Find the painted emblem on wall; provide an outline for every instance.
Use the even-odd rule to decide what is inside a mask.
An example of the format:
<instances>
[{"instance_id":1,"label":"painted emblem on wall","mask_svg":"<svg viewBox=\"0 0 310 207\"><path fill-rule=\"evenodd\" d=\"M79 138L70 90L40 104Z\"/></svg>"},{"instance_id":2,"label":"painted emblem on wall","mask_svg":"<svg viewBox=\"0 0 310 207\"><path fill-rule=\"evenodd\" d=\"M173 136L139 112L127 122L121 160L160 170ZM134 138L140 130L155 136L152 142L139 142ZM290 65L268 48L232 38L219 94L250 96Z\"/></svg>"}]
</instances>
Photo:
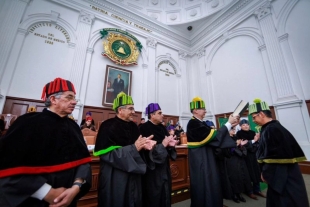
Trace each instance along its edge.
<instances>
[{"instance_id":1,"label":"painted emblem on wall","mask_svg":"<svg viewBox=\"0 0 310 207\"><path fill-rule=\"evenodd\" d=\"M139 40L132 35L125 31L119 29L111 28L107 28L100 31L101 37L101 39L106 37L105 41L103 41L104 53L103 51L102 55L107 57L117 64L122 65L137 65L137 60L141 51L142 47L142 46Z\"/></svg>"}]
</instances>

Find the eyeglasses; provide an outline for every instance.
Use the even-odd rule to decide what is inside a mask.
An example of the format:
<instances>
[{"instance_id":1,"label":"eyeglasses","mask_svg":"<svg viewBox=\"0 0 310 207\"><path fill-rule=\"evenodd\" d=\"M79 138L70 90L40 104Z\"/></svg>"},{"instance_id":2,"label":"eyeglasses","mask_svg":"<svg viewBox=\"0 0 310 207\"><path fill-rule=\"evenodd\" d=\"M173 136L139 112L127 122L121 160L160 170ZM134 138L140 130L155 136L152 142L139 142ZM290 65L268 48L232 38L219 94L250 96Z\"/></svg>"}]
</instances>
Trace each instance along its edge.
<instances>
[{"instance_id":1,"label":"eyeglasses","mask_svg":"<svg viewBox=\"0 0 310 207\"><path fill-rule=\"evenodd\" d=\"M69 101L73 101L77 102L80 100L75 98L77 97L70 95L63 97Z\"/></svg>"},{"instance_id":2,"label":"eyeglasses","mask_svg":"<svg viewBox=\"0 0 310 207\"><path fill-rule=\"evenodd\" d=\"M259 117L259 112L258 114L252 116L253 121L258 115Z\"/></svg>"}]
</instances>

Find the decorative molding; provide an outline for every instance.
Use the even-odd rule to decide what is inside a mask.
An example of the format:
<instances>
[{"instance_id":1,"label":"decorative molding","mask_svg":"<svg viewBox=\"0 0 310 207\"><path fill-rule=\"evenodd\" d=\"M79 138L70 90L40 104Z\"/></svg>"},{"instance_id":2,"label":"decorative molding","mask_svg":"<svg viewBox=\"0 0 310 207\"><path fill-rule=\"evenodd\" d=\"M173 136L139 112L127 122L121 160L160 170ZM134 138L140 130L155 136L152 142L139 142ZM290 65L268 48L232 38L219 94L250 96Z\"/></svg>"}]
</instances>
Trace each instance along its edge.
<instances>
[{"instance_id":1,"label":"decorative molding","mask_svg":"<svg viewBox=\"0 0 310 207\"><path fill-rule=\"evenodd\" d=\"M159 69L160 65L165 63L170 65L174 70L176 75L179 74L181 74L181 70L179 65L178 62L173 59L170 55L171 54L167 54L165 55L161 55L157 57L156 58L156 63L155 61L156 68L159 72Z\"/></svg>"},{"instance_id":2,"label":"decorative molding","mask_svg":"<svg viewBox=\"0 0 310 207\"><path fill-rule=\"evenodd\" d=\"M157 40L153 39L155 38L148 37L146 41L148 47L150 47L155 49L157 44Z\"/></svg>"},{"instance_id":3,"label":"decorative molding","mask_svg":"<svg viewBox=\"0 0 310 207\"><path fill-rule=\"evenodd\" d=\"M92 54L94 52L94 48L89 48L88 46L87 51L87 53Z\"/></svg>"},{"instance_id":4,"label":"decorative molding","mask_svg":"<svg viewBox=\"0 0 310 207\"><path fill-rule=\"evenodd\" d=\"M68 43L69 48L75 48L76 44L71 42Z\"/></svg>"},{"instance_id":5,"label":"decorative molding","mask_svg":"<svg viewBox=\"0 0 310 207\"><path fill-rule=\"evenodd\" d=\"M157 5L159 2L159 0L151 0L151 1L153 5Z\"/></svg>"},{"instance_id":6,"label":"decorative molding","mask_svg":"<svg viewBox=\"0 0 310 207\"><path fill-rule=\"evenodd\" d=\"M177 2L177 0L171 0L168 2L172 5L175 5Z\"/></svg>"},{"instance_id":7,"label":"decorative molding","mask_svg":"<svg viewBox=\"0 0 310 207\"><path fill-rule=\"evenodd\" d=\"M171 54L170 53L166 53L166 57L168 61L169 60L171 59Z\"/></svg>"},{"instance_id":8,"label":"decorative molding","mask_svg":"<svg viewBox=\"0 0 310 207\"><path fill-rule=\"evenodd\" d=\"M196 53L197 57L200 58L204 56L205 56L205 48L203 47L204 48L200 48Z\"/></svg>"},{"instance_id":9,"label":"decorative molding","mask_svg":"<svg viewBox=\"0 0 310 207\"><path fill-rule=\"evenodd\" d=\"M51 22L57 24L57 22L59 18L60 14L54 11L51 11Z\"/></svg>"},{"instance_id":10,"label":"decorative molding","mask_svg":"<svg viewBox=\"0 0 310 207\"><path fill-rule=\"evenodd\" d=\"M19 27L17 31L19 35L20 34L25 36L29 33L28 30L20 28Z\"/></svg>"},{"instance_id":11,"label":"decorative molding","mask_svg":"<svg viewBox=\"0 0 310 207\"><path fill-rule=\"evenodd\" d=\"M150 16L155 19L157 20L158 19L158 15L156 13L152 13Z\"/></svg>"},{"instance_id":12,"label":"decorative molding","mask_svg":"<svg viewBox=\"0 0 310 207\"><path fill-rule=\"evenodd\" d=\"M294 101L278 102L273 104L273 106L277 109L292 108L297 107L301 107L301 106L303 102L303 100L292 100Z\"/></svg>"},{"instance_id":13,"label":"decorative molding","mask_svg":"<svg viewBox=\"0 0 310 207\"><path fill-rule=\"evenodd\" d=\"M213 0L211 4L212 9L213 8L215 8L219 5L219 1L217 0Z\"/></svg>"},{"instance_id":14,"label":"decorative molding","mask_svg":"<svg viewBox=\"0 0 310 207\"><path fill-rule=\"evenodd\" d=\"M232 31L226 32L225 32L215 45L211 48L211 50L208 54L208 56L206 60L206 68L208 68L210 69L211 62L218 49L229 39L240 36L248 36L256 40L257 44L259 45L259 49L266 49L265 42L264 44L264 39L257 29L249 28L240 28Z\"/></svg>"},{"instance_id":15,"label":"decorative molding","mask_svg":"<svg viewBox=\"0 0 310 207\"><path fill-rule=\"evenodd\" d=\"M266 44L262 45L258 47L260 51L262 51L266 50L266 45L264 45Z\"/></svg>"},{"instance_id":16,"label":"decorative molding","mask_svg":"<svg viewBox=\"0 0 310 207\"><path fill-rule=\"evenodd\" d=\"M142 64L142 68L145 69L149 68L148 67L148 64Z\"/></svg>"},{"instance_id":17,"label":"decorative molding","mask_svg":"<svg viewBox=\"0 0 310 207\"><path fill-rule=\"evenodd\" d=\"M256 10L254 14L255 14L259 21L267 16L271 14L271 5L269 1L268 3L260 7Z\"/></svg>"},{"instance_id":18,"label":"decorative molding","mask_svg":"<svg viewBox=\"0 0 310 207\"><path fill-rule=\"evenodd\" d=\"M135 22L152 30L153 31L165 36L169 39L175 40L179 44L171 44L171 42L165 44L175 46L179 47L177 48L179 49L184 48L185 44L188 48L190 44L189 39L186 35L180 35L179 31L168 26L159 25L159 23L158 22L154 22L153 19L144 18L140 18L142 16L136 13L130 13L129 9L125 8L114 8L113 4L109 2L104 1L104 4L102 1L96 0L84 0L84 1L97 6L102 7L110 12L114 12L118 15L128 18L128 20ZM159 38L161 37L157 35L153 35ZM106 15L103 16L106 17Z\"/></svg>"},{"instance_id":19,"label":"decorative molding","mask_svg":"<svg viewBox=\"0 0 310 207\"><path fill-rule=\"evenodd\" d=\"M187 55L189 55L187 53L183 51L179 51L179 52L178 56L179 54L179 59L181 59L185 60Z\"/></svg>"},{"instance_id":20,"label":"decorative molding","mask_svg":"<svg viewBox=\"0 0 310 207\"><path fill-rule=\"evenodd\" d=\"M197 10L196 9L192 9L189 13L191 17L192 16L193 17L197 15Z\"/></svg>"},{"instance_id":21,"label":"decorative molding","mask_svg":"<svg viewBox=\"0 0 310 207\"><path fill-rule=\"evenodd\" d=\"M288 33L286 33L282 35L278 37L278 38L280 42L285 41L289 40L288 39L288 35L289 37Z\"/></svg>"},{"instance_id":22,"label":"decorative molding","mask_svg":"<svg viewBox=\"0 0 310 207\"><path fill-rule=\"evenodd\" d=\"M171 14L169 18L171 18L169 19L173 21L177 19L177 14L173 13L174 14Z\"/></svg>"},{"instance_id":23,"label":"decorative molding","mask_svg":"<svg viewBox=\"0 0 310 207\"><path fill-rule=\"evenodd\" d=\"M287 0L280 14L279 15L278 21L277 28L278 35L281 35L285 33L286 28L285 28L288 17L290 14L292 10L295 6L299 0Z\"/></svg>"},{"instance_id":24,"label":"decorative molding","mask_svg":"<svg viewBox=\"0 0 310 207\"><path fill-rule=\"evenodd\" d=\"M244 1L240 1L234 5L235 6L229 8L227 11L223 11L223 13L219 14L217 14L221 16L216 16L211 20L210 21L211 23L203 25L197 32L197 35L196 35L192 38L191 45L195 45L197 42L201 40L205 37L210 33L214 31L218 26L222 25L223 22L229 19L231 19L230 17L234 15L243 8L254 0L242 0ZM206 43L202 43L205 44L206 46ZM240 21L237 22L240 23Z\"/></svg>"},{"instance_id":25,"label":"decorative molding","mask_svg":"<svg viewBox=\"0 0 310 207\"><path fill-rule=\"evenodd\" d=\"M81 11L79 19L80 21L81 22L91 25L93 21L94 17L94 16L93 14L89 14L84 11Z\"/></svg>"},{"instance_id":26,"label":"decorative molding","mask_svg":"<svg viewBox=\"0 0 310 207\"><path fill-rule=\"evenodd\" d=\"M53 12L55 13L46 14L43 13L30 15L24 21L20 23L19 28L21 29L25 29L29 31L29 29L34 25L43 22L51 22L55 20L55 14L57 12ZM58 18L57 23L53 23L57 25L58 25L64 29L65 29L68 34L70 38L70 42L74 44L75 44L76 39L75 30L68 22L59 17ZM53 16L54 14L54 18Z\"/></svg>"}]
</instances>

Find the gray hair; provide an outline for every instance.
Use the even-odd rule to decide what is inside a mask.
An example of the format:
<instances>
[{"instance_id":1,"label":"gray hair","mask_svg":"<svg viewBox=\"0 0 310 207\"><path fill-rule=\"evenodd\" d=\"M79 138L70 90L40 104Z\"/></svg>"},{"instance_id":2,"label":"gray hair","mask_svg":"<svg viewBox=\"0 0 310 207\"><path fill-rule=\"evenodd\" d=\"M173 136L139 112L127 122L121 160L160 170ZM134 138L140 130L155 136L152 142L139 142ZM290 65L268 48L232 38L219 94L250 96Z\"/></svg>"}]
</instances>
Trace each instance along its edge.
<instances>
[{"instance_id":1,"label":"gray hair","mask_svg":"<svg viewBox=\"0 0 310 207\"><path fill-rule=\"evenodd\" d=\"M118 114L119 114L118 110L119 108L122 109L126 108L126 106L120 106L115 109L117 115Z\"/></svg>"},{"instance_id":2,"label":"gray hair","mask_svg":"<svg viewBox=\"0 0 310 207\"><path fill-rule=\"evenodd\" d=\"M45 104L46 107L50 107L51 106L51 102L50 97L53 96L56 98L60 98L60 95L64 94L62 93L64 92L59 92L57 93L51 94L46 100L44 104Z\"/></svg>"}]
</instances>

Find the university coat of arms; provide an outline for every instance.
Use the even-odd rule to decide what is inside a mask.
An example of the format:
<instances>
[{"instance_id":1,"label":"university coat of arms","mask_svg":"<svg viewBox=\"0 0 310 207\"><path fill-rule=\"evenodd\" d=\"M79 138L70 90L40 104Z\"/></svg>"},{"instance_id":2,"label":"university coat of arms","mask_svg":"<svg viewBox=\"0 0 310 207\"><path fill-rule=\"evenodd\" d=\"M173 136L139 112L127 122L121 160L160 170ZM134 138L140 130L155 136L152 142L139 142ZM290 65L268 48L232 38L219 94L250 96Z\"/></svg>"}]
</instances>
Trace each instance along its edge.
<instances>
[{"instance_id":1,"label":"university coat of arms","mask_svg":"<svg viewBox=\"0 0 310 207\"><path fill-rule=\"evenodd\" d=\"M104 51L102 55L107 57L117 64L124 65L137 65L137 60L141 51L142 47L142 46L139 40L129 33L119 29L111 28L107 28L100 31L101 37L101 38L105 38L107 36L106 40L104 42L103 40Z\"/></svg>"}]
</instances>

